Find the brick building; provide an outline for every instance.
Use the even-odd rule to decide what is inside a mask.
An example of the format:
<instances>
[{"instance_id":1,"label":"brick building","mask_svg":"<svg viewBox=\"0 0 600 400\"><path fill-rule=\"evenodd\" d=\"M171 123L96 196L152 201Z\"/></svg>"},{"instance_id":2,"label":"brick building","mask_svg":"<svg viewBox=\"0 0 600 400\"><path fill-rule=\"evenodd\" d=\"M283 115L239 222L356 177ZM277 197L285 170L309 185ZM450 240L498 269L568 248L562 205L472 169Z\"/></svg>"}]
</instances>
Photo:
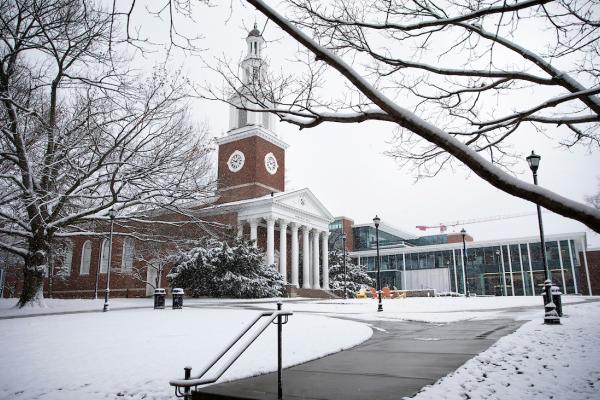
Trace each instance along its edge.
<instances>
[{"instance_id":1,"label":"brick building","mask_svg":"<svg viewBox=\"0 0 600 400\"><path fill-rule=\"evenodd\" d=\"M285 150L289 146L276 135L277 124L270 113L241 110L232 105L230 109L230 130L218 140L218 193L212 203L199 205L187 211L208 224L191 224L169 229L163 225L123 228L116 222L112 250L107 235L79 236L67 242L62 261L46 284L45 295L88 298L103 295L110 264L111 269L110 280L110 296L144 296L152 293L153 287L145 282L151 282L166 286L167 269L150 267L151 255L171 250L173 246L137 240L134 236L142 235L149 229L159 230L161 236L173 239L197 238L210 234L226 237L243 236L254 241L255 245L266 251L266 264L275 264L290 286L308 289L329 289L328 274L328 228L333 216L308 188L285 192ZM246 38L248 52L241 65L246 83L265 71L267 65L261 56L265 41L255 27ZM232 98L231 103L239 106L246 105L248 99L241 93ZM89 227L95 231L110 231L106 226ZM168 214L162 213L161 219L169 218ZM13 281L19 280L15 274Z\"/></svg>"}]
</instances>

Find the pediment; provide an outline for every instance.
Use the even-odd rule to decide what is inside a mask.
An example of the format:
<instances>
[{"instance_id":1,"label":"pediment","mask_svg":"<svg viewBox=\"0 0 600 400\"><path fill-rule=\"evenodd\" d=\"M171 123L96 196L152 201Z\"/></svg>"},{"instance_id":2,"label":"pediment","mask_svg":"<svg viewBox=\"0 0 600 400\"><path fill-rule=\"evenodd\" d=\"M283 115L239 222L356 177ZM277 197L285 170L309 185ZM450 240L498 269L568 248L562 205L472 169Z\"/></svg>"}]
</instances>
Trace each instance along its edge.
<instances>
[{"instance_id":1,"label":"pediment","mask_svg":"<svg viewBox=\"0 0 600 400\"><path fill-rule=\"evenodd\" d=\"M318 199L309 189L301 189L299 190L278 195L274 200L274 203L280 205L291 208L306 213L321 217L321 218L332 221L334 219L332 215Z\"/></svg>"}]
</instances>

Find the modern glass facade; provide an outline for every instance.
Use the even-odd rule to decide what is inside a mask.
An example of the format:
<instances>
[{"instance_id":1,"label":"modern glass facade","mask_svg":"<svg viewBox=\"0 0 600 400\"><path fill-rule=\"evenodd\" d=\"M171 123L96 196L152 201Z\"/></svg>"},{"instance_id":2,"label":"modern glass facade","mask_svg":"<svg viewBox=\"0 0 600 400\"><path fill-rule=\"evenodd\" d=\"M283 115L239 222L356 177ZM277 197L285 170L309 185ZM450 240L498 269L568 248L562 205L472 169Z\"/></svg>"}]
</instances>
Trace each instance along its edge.
<instances>
[{"instance_id":1,"label":"modern glass facade","mask_svg":"<svg viewBox=\"0 0 600 400\"><path fill-rule=\"evenodd\" d=\"M376 231L374 226L359 226L353 228L354 249L358 251L363 250L371 250L376 248ZM379 244L380 248L394 246L400 246L405 245L405 239L395 235L384 231L380 229L379 232Z\"/></svg>"},{"instance_id":2,"label":"modern glass facade","mask_svg":"<svg viewBox=\"0 0 600 400\"><path fill-rule=\"evenodd\" d=\"M451 291L463 294L468 290L471 294L486 295L533 295L541 292L544 280L544 272L540 242L531 237L520 240L512 240L488 242L468 242L464 266L462 243L385 249L380 252L382 285L392 288L413 289L434 288L440 291ZM564 294L573 294L580 293L580 267L578 253L581 249L585 234L573 235L551 235L546 241L547 260L552 280ZM358 264L366 266L369 273L375 278L376 272L376 257L373 251L355 251L350 254Z\"/></svg>"}]
</instances>

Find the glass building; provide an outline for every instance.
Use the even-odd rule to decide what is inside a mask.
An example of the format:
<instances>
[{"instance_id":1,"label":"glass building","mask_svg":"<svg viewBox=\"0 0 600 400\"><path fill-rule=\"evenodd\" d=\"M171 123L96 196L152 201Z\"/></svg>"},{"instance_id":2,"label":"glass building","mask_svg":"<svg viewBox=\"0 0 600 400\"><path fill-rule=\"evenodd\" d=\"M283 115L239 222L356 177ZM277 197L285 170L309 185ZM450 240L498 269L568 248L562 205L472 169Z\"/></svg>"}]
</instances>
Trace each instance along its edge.
<instances>
[{"instance_id":1,"label":"glass building","mask_svg":"<svg viewBox=\"0 0 600 400\"><path fill-rule=\"evenodd\" d=\"M390 233L383 232L380 226L380 266L382 285L392 288L409 290L422 289L435 289L440 292L470 293L480 295L533 295L541 293L544 280L544 272L541 247L539 237L531 237L466 243L466 257L463 257L463 243L447 243L447 235L435 235L418 238L403 238ZM582 266L578 255L585 247L585 233L574 233L570 234L550 235L545 237L548 267L554 284L560 287L563 294L580 294L582 285L586 285L583 291L586 292L590 285L589 279L581 283L581 268L585 269L585 277L589 276L585 258ZM365 226L354 227L355 249L350 254L356 263L366 266L370 275L375 278L376 270L376 257L374 233Z\"/></svg>"}]
</instances>

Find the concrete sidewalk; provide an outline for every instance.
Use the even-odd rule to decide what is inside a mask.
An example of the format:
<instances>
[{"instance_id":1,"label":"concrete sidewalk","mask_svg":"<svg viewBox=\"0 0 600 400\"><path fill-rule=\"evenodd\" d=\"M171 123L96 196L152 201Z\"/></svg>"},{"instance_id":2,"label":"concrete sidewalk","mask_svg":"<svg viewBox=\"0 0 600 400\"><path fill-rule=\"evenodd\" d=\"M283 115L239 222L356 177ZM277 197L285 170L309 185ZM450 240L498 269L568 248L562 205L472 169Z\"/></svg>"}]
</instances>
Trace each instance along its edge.
<instances>
[{"instance_id":1,"label":"concrete sidewalk","mask_svg":"<svg viewBox=\"0 0 600 400\"><path fill-rule=\"evenodd\" d=\"M454 371L468 360L486 349L503 336L515 331L523 322L518 320L489 320L460 322L448 324L433 324L410 322L376 322L373 336L362 344L351 349L283 370L283 385L284 399L323 399L334 400L397 399L415 394L423 387ZM260 376L201 388L192 399L277 399L277 377L276 372Z\"/></svg>"}]
</instances>

